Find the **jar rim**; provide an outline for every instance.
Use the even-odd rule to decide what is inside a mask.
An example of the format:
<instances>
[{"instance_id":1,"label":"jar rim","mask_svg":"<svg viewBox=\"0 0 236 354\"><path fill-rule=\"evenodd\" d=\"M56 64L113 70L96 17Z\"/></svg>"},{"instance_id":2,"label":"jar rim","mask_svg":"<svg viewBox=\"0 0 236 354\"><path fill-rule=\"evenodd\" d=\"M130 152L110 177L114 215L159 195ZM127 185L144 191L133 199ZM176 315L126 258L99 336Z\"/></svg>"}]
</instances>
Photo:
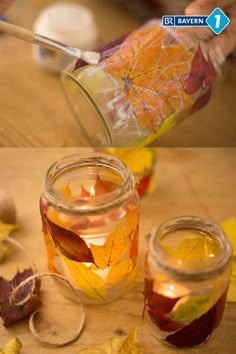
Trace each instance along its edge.
<instances>
[{"instance_id":1,"label":"jar rim","mask_svg":"<svg viewBox=\"0 0 236 354\"><path fill-rule=\"evenodd\" d=\"M117 206L121 204L128 199L135 189L136 184L136 180L135 178L125 163L121 160L109 154L95 152L83 153L78 153L66 156L56 161L48 168L43 181L43 186L44 190L43 197L46 198L48 204L54 206L63 211L76 214L78 212L82 214L102 212L107 209ZM122 183L113 190L98 196L79 196L71 197L69 201L64 199L65 194L61 192L52 185L58 177L63 173L73 168L79 168L87 166L101 166L112 170L122 178Z\"/></svg>"},{"instance_id":2,"label":"jar rim","mask_svg":"<svg viewBox=\"0 0 236 354\"><path fill-rule=\"evenodd\" d=\"M217 273L221 274L229 264L233 255L231 242L230 241L221 227L213 221L209 219L201 217L189 215L185 215L172 218L165 221L158 227L153 229L149 241L149 252L152 262L165 272L174 274L178 278L194 281L205 280L215 276ZM195 261L184 260L171 255L164 250L164 248L158 246L157 239L162 237L173 231L184 230L191 230L193 231L204 232L216 237L220 244L221 248L221 252L217 253L214 257L203 260ZM196 268L196 262L200 262L200 266Z\"/></svg>"}]
</instances>

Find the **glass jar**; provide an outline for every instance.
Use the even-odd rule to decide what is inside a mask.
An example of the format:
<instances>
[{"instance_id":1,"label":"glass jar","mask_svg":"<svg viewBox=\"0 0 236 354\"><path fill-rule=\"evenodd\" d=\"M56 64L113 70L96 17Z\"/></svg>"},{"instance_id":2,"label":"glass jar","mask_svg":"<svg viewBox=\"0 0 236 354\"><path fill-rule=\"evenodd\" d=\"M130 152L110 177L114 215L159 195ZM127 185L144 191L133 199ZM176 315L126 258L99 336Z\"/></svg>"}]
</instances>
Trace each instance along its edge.
<instances>
[{"instance_id":1,"label":"glass jar","mask_svg":"<svg viewBox=\"0 0 236 354\"><path fill-rule=\"evenodd\" d=\"M146 257L145 268L145 285L144 289L145 309L145 319L152 333L159 339L168 344L178 347L191 347L199 345L207 341L219 324L223 315L229 281L231 272L232 250L231 244L221 228L212 222L198 217L184 216L169 220L152 232Z\"/></svg>"},{"instance_id":2,"label":"glass jar","mask_svg":"<svg viewBox=\"0 0 236 354\"><path fill-rule=\"evenodd\" d=\"M62 82L66 98L80 126L88 140L88 146L144 146L168 131L186 117L206 104L210 98L213 85L216 81L220 72L220 66L225 59L220 48L215 45L201 41L188 29L170 28L164 28L158 20L148 21L144 26L98 49L101 55L101 61L96 65L88 65L81 60L72 64L62 72Z\"/></svg>"},{"instance_id":3,"label":"glass jar","mask_svg":"<svg viewBox=\"0 0 236 354\"><path fill-rule=\"evenodd\" d=\"M48 169L44 181L44 189L41 197L40 206L43 228L43 233L47 251L48 261L48 267L50 271L65 276L73 285L82 302L96 304L109 302L125 294L133 285L137 271L138 245L138 206L139 200L134 178L125 164L114 156L98 153L72 155L57 161ZM68 287L64 285L63 290L65 296L72 298L72 293Z\"/></svg>"}]
</instances>

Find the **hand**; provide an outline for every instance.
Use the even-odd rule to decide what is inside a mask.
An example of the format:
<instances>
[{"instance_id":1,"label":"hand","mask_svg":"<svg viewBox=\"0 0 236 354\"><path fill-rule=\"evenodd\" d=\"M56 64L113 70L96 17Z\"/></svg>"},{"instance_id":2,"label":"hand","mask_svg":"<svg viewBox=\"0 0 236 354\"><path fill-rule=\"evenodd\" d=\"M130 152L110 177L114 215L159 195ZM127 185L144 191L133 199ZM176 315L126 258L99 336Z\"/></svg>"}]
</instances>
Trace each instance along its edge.
<instances>
[{"instance_id":1,"label":"hand","mask_svg":"<svg viewBox=\"0 0 236 354\"><path fill-rule=\"evenodd\" d=\"M217 7L221 8L230 19L230 24L224 29L220 35L215 36L213 32L210 29L206 32L209 40L212 36L213 45L218 44L221 48L225 56L231 53L236 47L236 1L234 0L195 0L186 8L185 13L188 15L208 15Z\"/></svg>"},{"instance_id":2,"label":"hand","mask_svg":"<svg viewBox=\"0 0 236 354\"><path fill-rule=\"evenodd\" d=\"M14 0L0 0L0 16L3 15L8 8Z\"/></svg>"}]
</instances>

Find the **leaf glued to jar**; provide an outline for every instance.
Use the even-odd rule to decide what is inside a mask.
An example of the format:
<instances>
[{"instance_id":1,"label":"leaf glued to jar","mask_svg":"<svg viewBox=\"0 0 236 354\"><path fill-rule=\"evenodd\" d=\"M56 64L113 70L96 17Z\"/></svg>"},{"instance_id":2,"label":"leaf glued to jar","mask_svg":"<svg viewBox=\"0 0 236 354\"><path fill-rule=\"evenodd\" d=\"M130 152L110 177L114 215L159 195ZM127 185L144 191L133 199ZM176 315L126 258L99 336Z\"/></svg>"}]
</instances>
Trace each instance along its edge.
<instances>
[{"instance_id":1,"label":"leaf glued to jar","mask_svg":"<svg viewBox=\"0 0 236 354\"><path fill-rule=\"evenodd\" d=\"M10 303L10 297L12 292L22 281L26 279L34 273L31 267L21 272L18 271L12 280L8 281L2 277L0 277L0 290L1 288L0 297L0 316L2 317L4 326L7 326L12 324L29 316L33 312L38 309L41 303L39 297L40 287L40 283L37 279L34 286L33 282L19 290L16 300L19 302L27 298L28 298L25 304L19 306Z\"/></svg>"},{"instance_id":2,"label":"leaf glued to jar","mask_svg":"<svg viewBox=\"0 0 236 354\"><path fill-rule=\"evenodd\" d=\"M63 255L72 260L79 262L87 262L94 263L93 255L91 251L84 240L79 236L71 231L61 227L52 222L44 215L45 223L47 229L51 235L52 239L54 240L55 244L59 249Z\"/></svg>"}]
</instances>

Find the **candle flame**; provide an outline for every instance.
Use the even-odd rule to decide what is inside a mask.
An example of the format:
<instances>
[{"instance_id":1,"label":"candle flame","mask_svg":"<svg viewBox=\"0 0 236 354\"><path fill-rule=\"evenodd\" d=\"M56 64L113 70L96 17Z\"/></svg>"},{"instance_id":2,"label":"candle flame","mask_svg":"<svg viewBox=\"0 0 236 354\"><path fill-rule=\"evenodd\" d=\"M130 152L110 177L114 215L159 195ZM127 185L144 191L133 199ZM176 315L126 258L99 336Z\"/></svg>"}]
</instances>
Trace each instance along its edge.
<instances>
[{"instance_id":1,"label":"candle flame","mask_svg":"<svg viewBox=\"0 0 236 354\"><path fill-rule=\"evenodd\" d=\"M90 189L90 196L95 196L96 195L94 186L91 186Z\"/></svg>"}]
</instances>

